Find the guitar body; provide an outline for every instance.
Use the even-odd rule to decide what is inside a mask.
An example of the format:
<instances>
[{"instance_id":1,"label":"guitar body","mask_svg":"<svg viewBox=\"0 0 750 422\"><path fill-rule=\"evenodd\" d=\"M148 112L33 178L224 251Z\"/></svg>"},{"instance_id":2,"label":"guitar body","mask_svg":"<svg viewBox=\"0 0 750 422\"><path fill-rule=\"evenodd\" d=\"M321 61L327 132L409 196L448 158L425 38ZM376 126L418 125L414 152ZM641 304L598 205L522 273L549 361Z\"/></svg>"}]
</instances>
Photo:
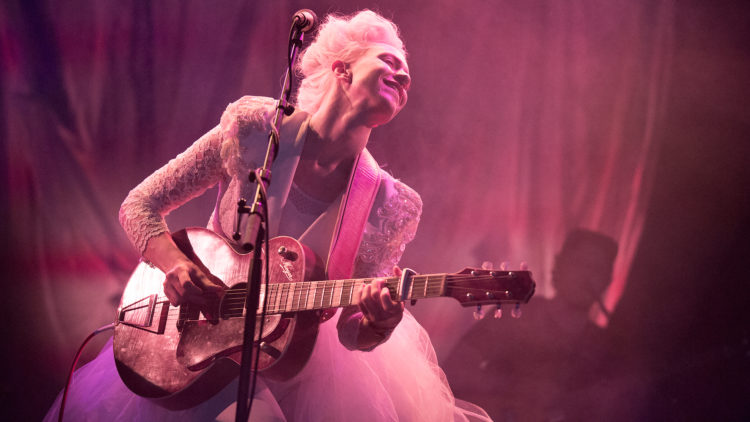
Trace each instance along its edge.
<instances>
[{"instance_id":1,"label":"guitar body","mask_svg":"<svg viewBox=\"0 0 750 422\"><path fill-rule=\"evenodd\" d=\"M113 343L116 365L123 382L136 394L155 400L158 404L173 410L191 407L209 398L238 376L244 326L243 310L247 276L253 254L238 254L227 241L208 229L192 228L175 233L173 237L182 251L209 274L229 288L207 306L208 313L194 305L171 306L163 293L164 273L143 263L136 268L124 291L117 317ZM291 313L271 314L265 318L263 332L259 334L260 317L257 321L254 354L259 353L259 369L267 377L278 380L290 379L305 365L312 351L321 318L320 310ZM279 237L271 240L269 257L270 283L289 283L322 278L315 256L295 239L288 237Z\"/></svg>"}]
</instances>

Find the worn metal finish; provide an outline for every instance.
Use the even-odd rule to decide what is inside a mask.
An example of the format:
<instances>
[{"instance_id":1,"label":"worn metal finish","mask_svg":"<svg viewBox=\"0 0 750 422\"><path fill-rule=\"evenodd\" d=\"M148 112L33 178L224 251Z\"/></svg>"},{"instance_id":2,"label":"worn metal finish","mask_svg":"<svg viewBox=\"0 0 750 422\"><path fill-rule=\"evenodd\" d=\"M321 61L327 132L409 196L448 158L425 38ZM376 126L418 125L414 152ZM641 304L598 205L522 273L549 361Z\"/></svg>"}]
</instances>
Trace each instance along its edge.
<instances>
[{"instance_id":1,"label":"worn metal finish","mask_svg":"<svg viewBox=\"0 0 750 422\"><path fill-rule=\"evenodd\" d=\"M206 229L193 228L173 234L177 245L217 282L224 283L228 288L222 295L211 300L207 309L196 308L192 305L176 307L170 305L162 290L164 273L143 263L136 268L122 296L114 338L114 354L118 370L124 383L137 394L154 399L166 408L179 409L190 407L212 396L238 375L244 323L244 290L251 256L238 254L225 240ZM266 316L262 334L256 335L256 347L262 340L265 344L260 353L259 370L272 379L287 379L297 373L307 361L314 345L320 314L319 310ZM276 251L285 247L285 254L269 253L270 283L300 282L320 271L309 251L292 237L273 238L269 250ZM158 299L150 306L128 306L154 296Z\"/></svg>"}]
</instances>

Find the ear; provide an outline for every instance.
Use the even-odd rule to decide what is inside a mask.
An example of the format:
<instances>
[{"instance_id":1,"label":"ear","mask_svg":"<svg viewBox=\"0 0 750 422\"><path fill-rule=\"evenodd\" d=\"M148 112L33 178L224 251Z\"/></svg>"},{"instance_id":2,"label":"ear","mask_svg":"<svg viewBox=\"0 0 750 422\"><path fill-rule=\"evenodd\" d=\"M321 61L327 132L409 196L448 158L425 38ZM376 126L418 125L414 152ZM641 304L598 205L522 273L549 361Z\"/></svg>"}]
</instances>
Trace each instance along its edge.
<instances>
[{"instance_id":1,"label":"ear","mask_svg":"<svg viewBox=\"0 0 750 422\"><path fill-rule=\"evenodd\" d=\"M349 65L340 60L337 60L332 63L331 68L335 78L348 83L352 83L352 77L351 73L349 69Z\"/></svg>"}]
</instances>

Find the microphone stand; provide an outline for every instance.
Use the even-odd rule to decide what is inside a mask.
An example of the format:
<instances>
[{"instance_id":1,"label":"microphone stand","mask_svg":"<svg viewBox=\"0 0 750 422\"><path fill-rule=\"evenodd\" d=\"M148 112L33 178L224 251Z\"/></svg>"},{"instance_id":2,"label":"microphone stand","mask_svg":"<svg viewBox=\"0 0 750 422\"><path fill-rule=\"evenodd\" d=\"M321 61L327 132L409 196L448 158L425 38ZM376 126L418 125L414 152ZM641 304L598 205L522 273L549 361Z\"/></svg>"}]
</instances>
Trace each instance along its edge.
<instances>
[{"instance_id":1,"label":"microphone stand","mask_svg":"<svg viewBox=\"0 0 750 422\"><path fill-rule=\"evenodd\" d=\"M253 363L252 354L254 344L257 313L259 306L262 260L262 241L269 236L263 225L268 223L267 197L266 191L271 179L270 166L277 156L279 145L279 127L284 115L291 115L295 108L288 103L292 89L292 68L298 51L302 43L304 32L296 16L290 34L288 54L288 66L269 135L269 140L263 166L249 173L249 181L257 183L255 198L251 206L247 208L245 199L239 199L233 239L238 241L245 252L254 251L248 275L248 286L245 303L245 321L235 420L237 422L246 422L249 417L256 383L259 349ZM265 300L260 323L258 338L262 336L265 313ZM242 234L239 230L243 213L248 215ZM252 391L248 394L251 372L252 374ZM266 271L266 289L268 282L268 271Z\"/></svg>"}]
</instances>

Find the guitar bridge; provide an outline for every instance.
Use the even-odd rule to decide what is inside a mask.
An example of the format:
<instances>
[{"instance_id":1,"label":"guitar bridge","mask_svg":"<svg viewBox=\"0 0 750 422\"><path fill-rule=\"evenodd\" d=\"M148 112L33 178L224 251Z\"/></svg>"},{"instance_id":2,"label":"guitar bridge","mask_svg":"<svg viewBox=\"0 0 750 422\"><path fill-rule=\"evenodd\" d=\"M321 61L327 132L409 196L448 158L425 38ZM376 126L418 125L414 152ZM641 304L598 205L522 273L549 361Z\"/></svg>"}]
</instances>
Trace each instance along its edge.
<instances>
[{"instance_id":1,"label":"guitar bridge","mask_svg":"<svg viewBox=\"0 0 750 422\"><path fill-rule=\"evenodd\" d=\"M157 300L157 295L153 294L124 307L119 310L117 315L116 324L123 324L137 328L146 329L152 327Z\"/></svg>"}]
</instances>

